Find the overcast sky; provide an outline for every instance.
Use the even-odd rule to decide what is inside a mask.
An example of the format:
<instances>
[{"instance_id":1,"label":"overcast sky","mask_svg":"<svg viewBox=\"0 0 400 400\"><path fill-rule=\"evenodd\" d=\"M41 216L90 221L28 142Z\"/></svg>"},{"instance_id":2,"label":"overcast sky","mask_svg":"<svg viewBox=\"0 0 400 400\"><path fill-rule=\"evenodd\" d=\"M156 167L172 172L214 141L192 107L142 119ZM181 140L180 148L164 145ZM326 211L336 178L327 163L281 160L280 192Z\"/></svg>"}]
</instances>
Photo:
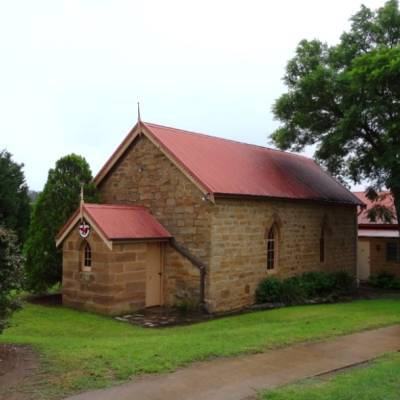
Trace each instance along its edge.
<instances>
[{"instance_id":1,"label":"overcast sky","mask_svg":"<svg viewBox=\"0 0 400 400\"><path fill-rule=\"evenodd\" d=\"M30 189L41 191L47 179L48 171L60 157L73 153L86 157L94 176L135 124L137 120L137 102L140 102L141 116L144 121L264 146L268 145L268 137L278 126L271 113L271 105L286 90L281 81L287 61L293 57L299 40L316 38L331 44L337 43L342 32L349 29L348 19L360 9L361 0L288 0L284 1L258 0L180 0L139 1L97 0L0 0L0 150L5 148L13 154L14 161L25 164L24 173ZM367 0L363 3L372 9L382 7L385 1Z\"/></svg>"}]
</instances>

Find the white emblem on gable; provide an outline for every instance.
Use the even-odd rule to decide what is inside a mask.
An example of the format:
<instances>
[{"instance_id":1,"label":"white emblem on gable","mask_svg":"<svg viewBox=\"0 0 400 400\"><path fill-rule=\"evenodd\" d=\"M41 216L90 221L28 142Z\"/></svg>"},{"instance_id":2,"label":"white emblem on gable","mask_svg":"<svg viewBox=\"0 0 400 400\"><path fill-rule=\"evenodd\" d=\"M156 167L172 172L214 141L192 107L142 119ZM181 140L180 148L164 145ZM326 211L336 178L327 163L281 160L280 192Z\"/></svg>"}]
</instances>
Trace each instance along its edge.
<instances>
[{"instance_id":1,"label":"white emblem on gable","mask_svg":"<svg viewBox=\"0 0 400 400\"><path fill-rule=\"evenodd\" d=\"M90 230L90 226L84 221L80 224L79 228L79 232L81 236L81 237L85 238L89 236Z\"/></svg>"}]
</instances>

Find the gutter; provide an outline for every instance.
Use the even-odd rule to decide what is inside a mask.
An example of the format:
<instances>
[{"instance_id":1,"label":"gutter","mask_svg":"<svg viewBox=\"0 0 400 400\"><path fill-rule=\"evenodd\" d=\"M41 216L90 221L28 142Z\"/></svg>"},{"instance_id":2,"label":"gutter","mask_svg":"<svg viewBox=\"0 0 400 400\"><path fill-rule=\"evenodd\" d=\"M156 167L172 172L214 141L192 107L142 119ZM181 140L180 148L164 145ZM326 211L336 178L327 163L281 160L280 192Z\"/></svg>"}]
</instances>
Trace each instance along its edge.
<instances>
[{"instance_id":1,"label":"gutter","mask_svg":"<svg viewBox=\"0 0 400 400\"><path fill-rule=\"evenodd\" d=\"M205 303L205 279L206 269L205 265L192 255L185 249L178 245L174 238L170 238L169 241L170 245L199 269L200 273L200 292L199 303L201 308L204 312L208 312Z\"/></svg>"}]
</instances>

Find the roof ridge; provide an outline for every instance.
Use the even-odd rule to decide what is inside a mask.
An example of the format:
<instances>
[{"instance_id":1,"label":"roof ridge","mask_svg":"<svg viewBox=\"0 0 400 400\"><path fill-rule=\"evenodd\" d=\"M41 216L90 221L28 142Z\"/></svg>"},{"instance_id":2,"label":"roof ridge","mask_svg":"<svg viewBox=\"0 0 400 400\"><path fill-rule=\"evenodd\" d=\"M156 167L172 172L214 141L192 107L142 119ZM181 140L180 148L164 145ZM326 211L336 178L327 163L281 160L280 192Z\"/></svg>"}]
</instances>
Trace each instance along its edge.
<instances>
[{"instance_id":1,"label":"roof ridge","mask_svg":"<svg viewBox=\"0 0 400 400\"><path fill-rule=\"evenodd\" d=\"M90 208L94 206L97 208L133 208L144 209L144 207L143 206L135 205L117 204L107 204L89 203L84 203L84 206Z\"/></svg>"},{"instance_id":2,"label":"roof ridge","mask_svg":"<svg viewBox=\"0 0 400 400\"><path fill-rule=\"evenodd\" d=\"M152 126L168 130L182 132L191 135L199 136L212 139L213 140L217 140L234 143L240 145L253 147L262 149L264 150L277 152L281 154L290 155L300 157L310 161L314 161L304 155L295 153L269 147L260 145L242 142L238 140L229 139L210 135L202 133L190 131L182 129L174 128L166 126L142 121L146 126Z\"/></svg>"}]
</instances>

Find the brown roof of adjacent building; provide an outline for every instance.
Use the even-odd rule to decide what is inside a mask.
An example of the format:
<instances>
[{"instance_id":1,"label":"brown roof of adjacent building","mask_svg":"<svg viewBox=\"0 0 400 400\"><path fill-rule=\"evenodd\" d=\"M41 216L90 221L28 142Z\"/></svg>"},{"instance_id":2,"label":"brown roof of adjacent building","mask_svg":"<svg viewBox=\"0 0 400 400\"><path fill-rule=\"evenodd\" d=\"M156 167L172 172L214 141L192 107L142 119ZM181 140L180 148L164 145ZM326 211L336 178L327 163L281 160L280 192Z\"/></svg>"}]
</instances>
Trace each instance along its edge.
<instances>
[{"instance_id":1,"label":"brown roof of adjacent building","mask_svg":"<svg viewBox=\"0 0 400 400\"><path fill-rule=\"evenodd\" d=\"M83 205L83 217L87 220L94 224L104 237L106 239L110 241L117 240L158 239L166 239L171 237L170 233L144 208L139 206L112 205L91 204L87 203ZM63 238L76 223L80 217L80 209L77 209L75 213L63 227L56 237L56 242Z\"/></svg>"},{"instance_id":2,"label":"brown roof of adjacent building","mask_svg":"<svg viewBox=\"0 0 400 400\"><path fill-rule=\"evenodd\" d=\"M154 143L185 173L206 193L210 193L211 197L224 195L235 196L250 196L280 198L302 200L313 200L363 205L361 201L314 162L306 157L267 148L157 125L149 123L141 122L134 127L95 178L95 183L99 184L135 138L141 134L145 135Z\"/></svg>"}]
</instances>

